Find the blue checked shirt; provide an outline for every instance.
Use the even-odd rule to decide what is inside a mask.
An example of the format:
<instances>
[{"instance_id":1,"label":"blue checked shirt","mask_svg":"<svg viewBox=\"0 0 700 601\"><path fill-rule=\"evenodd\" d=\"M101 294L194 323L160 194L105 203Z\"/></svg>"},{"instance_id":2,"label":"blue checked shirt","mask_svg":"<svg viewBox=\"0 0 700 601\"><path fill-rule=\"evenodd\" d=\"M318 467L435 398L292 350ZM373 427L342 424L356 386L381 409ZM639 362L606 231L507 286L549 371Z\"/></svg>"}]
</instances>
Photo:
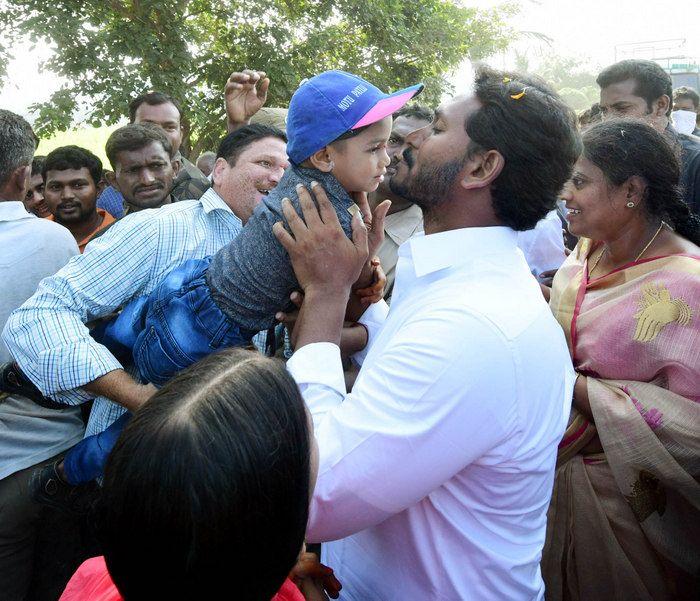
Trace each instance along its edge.
<instances>
[{"instance_id":1,"label":"blue checked shirt","mask_svg":"<svg viewBox=\"0 0 700 601\"><path fill-rule=\"evenodd\" d=\"M45 394L60 402L71 405L83 403L92 397L80 387L122 366L106 348L93 340L85 323L110 314L133 299L150 293L170 270L185 261L210 255L231 241L242 229L242 223L214 190L210 189L198 200L184 201L153 210L146 210L127 216L86 247L84 254L76 256L56 274L43 280L34 296L11 315L3 332L3 340L22 369ZM86 432L89 436L102 431L125 412L125 408L101 396L95 400Z\"/></svg>"}]
</instances>

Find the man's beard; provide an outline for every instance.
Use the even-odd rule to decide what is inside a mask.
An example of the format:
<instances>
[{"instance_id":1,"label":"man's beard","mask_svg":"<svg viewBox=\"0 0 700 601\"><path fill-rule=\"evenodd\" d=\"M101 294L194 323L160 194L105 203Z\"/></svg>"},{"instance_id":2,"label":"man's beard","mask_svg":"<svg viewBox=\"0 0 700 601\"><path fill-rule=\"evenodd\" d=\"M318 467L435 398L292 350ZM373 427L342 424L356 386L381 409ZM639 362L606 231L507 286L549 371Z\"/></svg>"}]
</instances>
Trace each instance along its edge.
<instances>
[{"instance_id":1,"label":"man's beard","mask_svg":"<svg viewBox=\"0 0 700 601\"><path fill-rule=\"evenodd\" d=\"M402 181L398 181L395 174L389 182L390 188L393 193L419 206L424 212L443 203L454 183L455 179L463 167L466 159L462 159L439 164L422 165L413 176L409 175ZM414 165L415 160L409 148L404 153L404 159L409 170Z\"/></svg>"}]
</instances>

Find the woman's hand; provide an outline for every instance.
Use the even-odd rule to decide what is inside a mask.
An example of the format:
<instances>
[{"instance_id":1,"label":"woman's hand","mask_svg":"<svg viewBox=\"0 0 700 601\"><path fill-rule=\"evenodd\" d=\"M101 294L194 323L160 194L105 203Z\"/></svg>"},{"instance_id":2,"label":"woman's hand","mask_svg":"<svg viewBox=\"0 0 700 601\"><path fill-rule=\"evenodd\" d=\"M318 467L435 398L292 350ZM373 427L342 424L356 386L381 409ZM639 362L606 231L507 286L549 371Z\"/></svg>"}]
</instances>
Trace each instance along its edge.
<instances>
[{"instance_id":1,"label":"woman's hand","mask_svg":"<svg viewBox=\"0 0 700 601\"><path fill-rule=\"evenodd\" d=\"M289 575L290 579L298 586L307 601L324 601L330 598L337 599L342 586L335 576L332 569L320 563L318 556L315 553L303 552Z\"/></svg>"},{"instance_id":2,"label":"woman's hand","mask_svg":"<svg viewBox=\"0 0 700 601\"><path fill-rule=\"evenodd\" d=\"M594 421L590 405L588 394L588 390L587 377L579 373L578 374L574 386L573 401L573 405L587 418L589 422L594 423Z\"/></svg>"}]
</instances>

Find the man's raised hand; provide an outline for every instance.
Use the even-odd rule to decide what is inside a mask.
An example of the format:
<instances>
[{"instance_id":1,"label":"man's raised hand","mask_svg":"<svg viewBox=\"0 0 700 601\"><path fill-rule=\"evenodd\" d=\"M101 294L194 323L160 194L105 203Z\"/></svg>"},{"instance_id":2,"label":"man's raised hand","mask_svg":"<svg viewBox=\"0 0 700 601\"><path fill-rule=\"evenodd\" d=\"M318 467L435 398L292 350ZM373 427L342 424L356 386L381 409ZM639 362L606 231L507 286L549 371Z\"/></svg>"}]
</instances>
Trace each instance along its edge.
<instances>
[{"instance_id":1,"label":"man's raised hand","mask_svg":"<svg viewBox=\"0 0 700 601\"><path fill-rule=\"evenodd\" d=\"M232 73L227 82L224 90L225 98L225 106L228 123L228 131L231 132L248 123L251 117L265 104L270 81L262 71L244 70L245 71Z\"/></svg>"}]
</instances>

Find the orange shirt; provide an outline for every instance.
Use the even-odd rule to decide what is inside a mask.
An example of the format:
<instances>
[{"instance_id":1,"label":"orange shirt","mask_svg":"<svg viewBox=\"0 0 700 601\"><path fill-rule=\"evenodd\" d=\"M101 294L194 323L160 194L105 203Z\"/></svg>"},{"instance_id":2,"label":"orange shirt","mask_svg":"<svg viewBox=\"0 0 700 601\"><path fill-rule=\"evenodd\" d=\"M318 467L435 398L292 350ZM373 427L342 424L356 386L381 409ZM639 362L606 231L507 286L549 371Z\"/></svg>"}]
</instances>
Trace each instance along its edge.
<instances>
[{"instance_id":1,"label":"orange shirt","mask_svg":"<svg viewBox=\"0 0 700 601\"><path fill-rule=\"evenodd\" d=\"M77 241L80 253L83 253L85 247L88 243L95 235L109 226L117 220L105 210L97 208L97 213L103 218L101 224L96 229L81 240ZM54 221L54 217L52 214L45 218Z\"/></svg>"}]
</instances>

